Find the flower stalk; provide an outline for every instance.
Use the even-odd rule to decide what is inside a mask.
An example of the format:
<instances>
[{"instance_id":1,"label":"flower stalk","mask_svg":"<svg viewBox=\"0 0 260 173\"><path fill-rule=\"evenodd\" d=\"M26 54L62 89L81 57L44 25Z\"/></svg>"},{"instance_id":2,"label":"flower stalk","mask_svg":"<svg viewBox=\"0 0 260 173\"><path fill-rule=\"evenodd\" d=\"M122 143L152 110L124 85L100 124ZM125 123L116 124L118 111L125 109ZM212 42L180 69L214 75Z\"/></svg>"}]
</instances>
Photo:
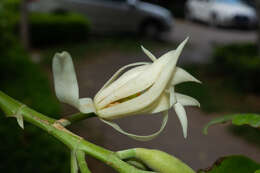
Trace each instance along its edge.
<instances>
[{"instance_id":1,"label":"flower stalk","mask_svg":"<svg viewBox=\"0 0 260 173\"><path fill-rule=\"evenodd\" d=\"M40 113L26 106L21 107L23 104L10 97L1 91L0 92L0 108L3 110L7 117L13 117L12 115L16 113L19 109L24 120L40 128L48 133L64 144L72 151L76 151L76 156L72 155L71 158L71 162L72 166L71 171L76 171L75 158L77 159L78 168L85 173L87 170L87 165L83 163L83 153L93 157L113 168L120 173L130 173L128 172L137 173L153 173L151 172L138 169L133 166L122 160L112 151L108 150L89 142L85 140L79 136L71 132L58 123L58 120L51 118ZM84 161L85 163L85 156Z\"/></svg>"}]
</instances>

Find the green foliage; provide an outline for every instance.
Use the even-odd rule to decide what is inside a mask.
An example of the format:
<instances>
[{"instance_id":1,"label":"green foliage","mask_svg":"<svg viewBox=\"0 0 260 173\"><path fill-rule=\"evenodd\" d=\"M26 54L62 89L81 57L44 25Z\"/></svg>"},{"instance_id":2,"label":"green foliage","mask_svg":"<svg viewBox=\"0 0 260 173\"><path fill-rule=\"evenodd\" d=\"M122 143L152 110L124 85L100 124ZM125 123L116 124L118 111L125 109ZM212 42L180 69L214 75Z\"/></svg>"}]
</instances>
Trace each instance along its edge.
<instances>
[{"instance_id":1,"label":"green foliage","mask_svg":"<svg viewBox=\"0 0 260 173\"><path fill-rule=\"evenodd\" d=\"M88 21L85 17L75 14L71 13L53 14L37 13L33 13L29 16L30 32L30 36L32 44L35 46L49 45L49 44L69 42L86 40L90 29L90 25Z\"/></svg>"},{"instance_id":2,"label":"green foliage","mask_svg":"<svg viewBox=\"0 0 260 173\"><path fill-rule=\"evenodd\" d=\"M260 136L259 129L257 128L253 128L250 126L229 126L228 128L229 132L230 132L237 137L241 138L241 139L245 140L250 143L251 143L256 146L260 147Z\"/></svg>"},{"instance_id":3,"label":"green foliage","mask_svg":"<svg viewBox=\"0 0 260 173\"><path fill-rule=\"evenodd\" d=\"M199 173L256 173L255 171L259 169L260 168L260 164L244 156L228 156L230 157L225 157L220 159L214 163L214 165L210 168L206 170L200 170Z\"/></svg>"},{"instance_id":4,"label":"green foliage","mask_svg":"<svg viewBox=\"0 0 260 173\"><path fill-rule=\"evenodd\" d=\"M257 49L256 45L252 44L230 44L232 45L221 46L216 48L213 55L214 63L216 67L216 70L222 69L221 73L225 73L225 75L229 75L229 77L231 81L235 81L239 88L245 91L255 92L259 92L260 82L259 80L257 80L260 74L260 58L257 54Z\"/></svg>"},{"instance_id":5,"label":"green foliage","mask_svg":"<svg viewBox=\"0 0 260 173\"><path fill-rule=\"evenodd\" d=\"M234 114L232 115L228 115L221 117L216 118L212 120L204 127L203 132L205 134L207 134L208 128L213 125L223 123L230 121L232 122L232 124L239 126L244 125L248 125L255 128L259 128L260 126L260 115L258 114Z\"/></svg>"},{"instance_id":6,"label":"green foliage","mask_svg":"<svg viewBox=\"0 0 260 173\"><path fill-rule=\"evenodd\" d=\"M5 1L0 1L0 8L2 7L0 15L0 85L0 90L7 92L8 94L41 112L57 118L59 117L58 113L60 112L59 106L53 94L51 94L50 85L47 78L43 73L39 66L31 62L29 55L16 40L13 32L12 17L11 11ZM17 173L17 172L26 173L66 172L70 169L68 167L69 165L68 154L63 145L59 143L46 133L44 133L39 129L25 123L25 129L23 132L17 124L16 118L6 118L2 112L0 112L0 134L1 138L0 143L0 172Z\"/></svg>"},{"instance_id":7,"label":"green foliage","mask_svg":"<svg viewBox=\"0 0 260 173\"><path fill-rule=\"evenodd\" d=\"M82 41L87 39L90 29L90 24L87 18L78 14L70 13L30 13L28 22L30 31L30 40L33 46L44 46L52 44L68 42ZM20 0L5 0L5 6L8 10L9 20L10 25L14 27L13 29L18 33L19 28L20 12Z\"/></svg>"}]
</instances>

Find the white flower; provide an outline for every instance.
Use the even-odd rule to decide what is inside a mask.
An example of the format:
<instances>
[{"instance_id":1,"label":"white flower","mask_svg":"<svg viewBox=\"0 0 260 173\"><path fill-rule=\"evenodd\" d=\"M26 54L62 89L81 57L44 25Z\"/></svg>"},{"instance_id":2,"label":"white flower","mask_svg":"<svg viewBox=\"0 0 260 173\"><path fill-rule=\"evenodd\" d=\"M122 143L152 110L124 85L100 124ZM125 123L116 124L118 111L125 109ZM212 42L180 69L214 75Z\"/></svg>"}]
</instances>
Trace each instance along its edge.
<instances>
[{"instance_id":1,"label":"white flower","mask_svg":"<svg viewBox=\"0 0 260 173\"><path fill-rule=\"evenodd\" d=\"M186 138L187 134L187 120L186 113L183 106L199 106L199 102L193 98L174 92L174 86L180 83L189 81L196 82L200 82L184 70L175 66L182 50L188 39L187 39L179 45L177 49L169 52L157 59L154 55L143 47L142 48L144 52L153 62L140 62L127 65L118 70L104 86L100 90L96 95L93 102L91 98L85 98L79 99L79 90L75 72L72 60L69 54L65 52L58 54L56 54L53 60L53 70L56 95L60 101L71 105L79 109L83 113L95 112L102 121L110 125L117 130L137 140L150 140L159 134L164 128L168 119L168 110L173 107L174 108L183 128L184 137ZM164 116L161 129L154 134L147 136L140 136L124 132L118 125L110 120L121 118L129 115L158 113L162 111ZM120 74L130 67L134 67L123 74L119 77Z\"/></svg>"}]
</instances>

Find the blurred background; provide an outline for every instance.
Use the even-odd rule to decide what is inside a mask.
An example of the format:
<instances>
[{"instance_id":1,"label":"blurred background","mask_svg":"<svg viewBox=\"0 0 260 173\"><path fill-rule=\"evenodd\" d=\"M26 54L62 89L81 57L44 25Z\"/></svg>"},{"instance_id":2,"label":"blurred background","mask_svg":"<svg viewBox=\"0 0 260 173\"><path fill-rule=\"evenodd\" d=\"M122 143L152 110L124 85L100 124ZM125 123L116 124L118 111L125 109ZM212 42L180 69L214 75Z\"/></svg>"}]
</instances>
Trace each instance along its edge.
<instances>
[{"instance_id":1,"label":"blurred background","mask_svg":"<svg viewBox=\"0 0 260 173\"><path fill-rule=\"evenodd\" d=\"M260 31L258 26L260 18L260 6L259 1L247 0L154 0L147 1L133 0L0 0L0 89L9 95L25 103L38 111L55 118L59 118L77 112L72 108L58 102L54 94L51 67L51 61L54 53L65 50L70 52L73 57L77 71L81 97L93 97L114 72L124 65L138 61L150 61L139 48L142 45L158 56L174 48L189 35L190 39L181 56L178 64L203 82L203 84L186 83L178 86L176 91L192 96L201 102L201 108L186 108L189 122L188 139L183 138L180 124L174 111L170 111L169 123L161 135L150 142L138 142L124 136L94 118L71 126L70 130L82 136L87 140L114 151L135 147L143 147L160 149L178 157L196 170L209 167L218 158L226 155L243 154L255 160L260 162L260 132L247 126L237 127L226 125L211 128L207 136L202 134L202 127L213 118L230 113L260 112L260 38ZM25 130L20 129L17 125L15 119L6 119L1 112L0 119L0 172L17 173L40 173L69 172L69 151L59 142L45 133L29 124L25 124ZM159 128L161 116L150 116L143 115L116 120L125 130L142 135L150 134ZM87 158L88 164L93 173L113 173L113 170L94 159Z\"/></svg>"}]
</instances>

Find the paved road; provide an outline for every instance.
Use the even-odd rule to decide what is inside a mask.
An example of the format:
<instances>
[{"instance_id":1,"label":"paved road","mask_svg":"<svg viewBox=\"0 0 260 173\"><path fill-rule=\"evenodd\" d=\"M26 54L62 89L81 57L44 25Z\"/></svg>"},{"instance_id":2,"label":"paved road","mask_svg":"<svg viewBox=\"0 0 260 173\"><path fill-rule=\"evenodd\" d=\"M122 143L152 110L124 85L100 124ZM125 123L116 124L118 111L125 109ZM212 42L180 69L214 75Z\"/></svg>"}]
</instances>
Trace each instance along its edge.
<instances>
[{"instance_id":1,"label":"paved road","mask_svg":"<svg viewBox=\"0 0 260 173\"><path fill-rule=\"evenodd\" d=\"M212 164L216 159L222 156L234 154L244 154L260 162L260 149L244 140L234 136L228 132L225 125L211 128L208 136L204 136L201 131L203 126L212 118L218 115L208 115L196 108L187 108L189 124L188 138L184 139L182 135L180 124L173 110L171 111L167 127L159 137L149 142L138 142L128 138L120 134L97 119L93 119L86 121L82 124L73 126L73 130L87 139L95 143L115 151L135 147L143 147L159 149L167 152L178 157L195 169L205 168ZM256 35L252 32L248 32L228 30L218 30L207 27L203 25L186 23L177 20L175 32L169 36L174 40L183 40L187 35L191 37L191 46L184 51L183 62L195 62L202 63L207 62L213 43L224 43L240 41L253 41ZM139 60L146 60L145 55L128 54L116 52L107 53L101 54L95 58L82 60L76 64L76 68L79 75L80 91L81 97L93 97L101 87L116 70L123 65ZM145 115L143 116L125 118L118 121L123 128L131 132L139 134L149 134L159 128L161 116L149 116ZM110 169L91 159L89 164L94 173L104 173L104 168L106 173L114 172ZM65 112L73 112L72 108L66 107Z\"/></svg>"},{"instance_id":2,"label":"paved road","mask_svg":"<svg viewBox=\"0 0 260 173\"><path fill-rule=\"evenodd\" d=\"M233 29L215 28L210 27L204 24L202 24L191 22L184 21L180 20L176 20L176 26L173 33L171 33L170 40L179 41L183 40L185 37L189 36L190 38L189 42L191 46L189 51L184 52L184 58L181 59L182 62L187 63L207 63L210 59L211 52L214 45L220 44L224 44L238 42L254 42L257 37L255 32L253 31L237 30Z\"/></svg>"}]
</instances>

